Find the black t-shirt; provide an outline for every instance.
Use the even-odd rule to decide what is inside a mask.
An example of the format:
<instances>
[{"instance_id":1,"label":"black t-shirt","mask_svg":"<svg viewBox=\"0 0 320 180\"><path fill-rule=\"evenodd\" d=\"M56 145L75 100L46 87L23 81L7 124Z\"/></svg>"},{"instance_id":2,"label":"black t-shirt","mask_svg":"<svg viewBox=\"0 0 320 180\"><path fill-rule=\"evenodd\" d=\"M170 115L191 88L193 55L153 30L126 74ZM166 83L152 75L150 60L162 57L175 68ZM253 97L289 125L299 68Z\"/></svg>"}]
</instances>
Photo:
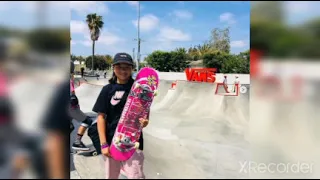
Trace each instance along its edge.
<instances>
[{"instance_id":1,"label":"black t-shirt","mask_svg":"<svg viewBox=\"0 0 320 180\"><path fill-rule=\"evenodd\" d=\"M117 125L121 116L123 110L129 93L130 92L133 81L130 81L126 84L109 84L103 87L101 91L93 108L93 111L97 113L102 113L106 114L107 128L107 133L106 135L108 144L111 145L112 139L116 130ZM139 141L140 145L139 149L143 151L143 135L142 132Z\"/></svg>"}]
</instances>

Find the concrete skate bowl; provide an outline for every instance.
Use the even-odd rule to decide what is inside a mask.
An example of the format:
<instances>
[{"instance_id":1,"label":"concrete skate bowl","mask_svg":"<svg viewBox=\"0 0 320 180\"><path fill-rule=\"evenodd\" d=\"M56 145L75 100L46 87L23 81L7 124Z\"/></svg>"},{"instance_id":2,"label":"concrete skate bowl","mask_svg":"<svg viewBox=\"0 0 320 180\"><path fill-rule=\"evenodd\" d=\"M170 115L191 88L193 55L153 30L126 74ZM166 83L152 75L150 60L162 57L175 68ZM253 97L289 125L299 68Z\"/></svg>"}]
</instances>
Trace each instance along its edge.
<instances>
[{"instance_id":1,"label":"concrete skate bowl","mask_svg":"<svg viewBox=\"0 0 320 180\"><path fill-rule=\"evenodd\" d=\"M150 124L144 130L145 140L146 174L148 178L237 178L248 177L238 171L241 169L239 162L244 161L249 158L248 144L245 138L248 121L248 116L249 102L248 97L244 97L240 96L230 97L215 95L215 84L199 83L195 83L184 81L178 81L175 90L168 89L166 95L160 100L155 101L152 107L150 117ZM160 84L160 90L162 85Z\"/></svg>"},{"instance_id":2,"label":"concrete skate bowl","mask_svg":"<svg viewBox=\"0 0 320 180\"><path fill-rule=\"evenodd\" d=\"M150 123L144 130L144 147L145 159L144 170L147 178L155 178L159 179L166 178L239 178L245 176L239 173L240 166L239 161L244 161L248 155L243 133L244 128L237 118L232 118L232 113L236 114L237 111L233 112L232 108L236 108L238 103L246 102L247 100L241 96L237 97L230 97L218 96L214 94L215 88L213 84L192 83L184 81L178 81L175 90L170 90L172 81L161 81L159 89L159 95L156 97L151 110ZM81 108L85 112L91 112L93 106L103 86L96 86L89 84L83 84L75 90L79 99ZM103 178L103 167L99 168L90 169L89 172L80 166L77 166L78 171L86 171L80 173L83 174L96 172L95 177ZM77 157L76 162L86 162L86 164L94 164L101 163L90 158L81 158ZM222 107L229 98L228 108L224 111L221 111ZM92 142L86 137L83 137L90 143Z\"/></svg>"},{"instance_id":3,"label":"concrete skate bowl","mask_svg":"<svg viewBox=\"0 0 320 180\"><path fill-rule=\"evenodd\" d=\"M304 93L297 97L296 96L292 97L290 92L283 97L280 96L276 98L268 97L262 97L261 93L257 93L258 84L254 81L250 104L250 140L252 149L253 161L258 163L263 162L268 162L288 164L307 163L309 167L313 165L313 168L303 172L301 171L296 172L290 171L287 173L268 173L254 174L250 177L257 178L271 178L278 177L290 179L302 178L303 179L318 179L320 176L320 140L320 133L319 129L320 121L319 101L317 101L318 92L311 94ZM320 82L317 86L316 82L304 82L309 83L316 88L320 87Z\"/></svg>"},{"instance_id":4,"label":"concrete skate bowl","mask_svg":"<svg viewBox=\"0 0 320 180\"><path fill-rule=\"evenodd\" d=\"M170 89L173 82L174 81L160 80L160 86L158 88L157 92L157 96L154 98L153 105L156 104L157 104L165 97L168 92L168 89Z\"/></svg>"},{"instance_id":5,"label":"concrete skate bowl","mask_svg":"<svg viewBox=\"0 0 320 180\"><path fill-rule=\"evenodd\" d=\"M80 107L83 112L91 112L95 102L99 94L103 87L102 85L97 85L84 83L82 84L76 88L76 94L78 98L80 103Z\"/></svg>"}]
</instances>

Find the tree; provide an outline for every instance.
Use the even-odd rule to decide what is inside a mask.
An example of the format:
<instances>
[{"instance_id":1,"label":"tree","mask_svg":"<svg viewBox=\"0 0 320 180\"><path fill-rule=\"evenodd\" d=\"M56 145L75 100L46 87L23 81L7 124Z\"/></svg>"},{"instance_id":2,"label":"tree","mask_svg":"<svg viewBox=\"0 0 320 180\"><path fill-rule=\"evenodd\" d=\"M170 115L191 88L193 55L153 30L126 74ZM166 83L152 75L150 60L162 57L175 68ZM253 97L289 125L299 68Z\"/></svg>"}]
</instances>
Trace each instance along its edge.
<instances>
[{"instance_id":1,"label":"tree","mask_svg":"<svg viewBox=\"0 0 320 180\"><path fill-rule=\"evenodd\" d=\"M103 19L102 21L102 16L98 16L95 12L94 14L88 14L86 18L86 21L90 32L90 36L92 41L92 71L94 68L93 62L94 60L94 55L95 45L95 41L97 41L99 37L104 24Z\"/></svg>"},{"instance_id":2,"label":"tree","mask_svg":"<svg viewBox=\"0 0 320 180\"><path fill-rule=\"evenodd\" d=\"M222 51L220 52L230 53L230 43L229 28L228 28L221 30L218 28L214 28L211 33L211 37L209 42L212 49L215 50Z\"/></svg>"},{"instance_id":3,"label":"tree","mask_svg":"<svg viewBox=\"0 0 320 180\"><path fill-rule=\"evenodd\" d=\"M246 50L248 51L240 52L238 56L243 59L245 59L245 60L250 62L250 50Z\"/></svg>"},{"instance_id":4,"label":"tree","mask_svg":"<svg viewBox=\"0 0 320 180\"><path fill-rule=\"evenodd\" d=\"M227 59L224 61L222 66L221 73L237 73L246 74L250 74L250 68L249 63L250 63L249 59L244 58L244 56L236 55L229 55Z\"/></svg>"},{"instance_id":5,"label":"tree","mask_svg":"<svg viewBox=\"0 0 320 180\"><path fill-rule=\"evenodd\" d=\"M170 60L171 71L176 72L180 72L184 71L184 70L187 66L189 63L189 58L186 52L180 51L174 51L170 52L171 56Z\"/></svg>"},{"instance_id":6,"label":"tree","mask_svg":"<svg viewBox=\"0 0 320 180\"><path fill-rule=\"evenodd\" d=\"M107 68L110 69L113 62L113 60L112 56L108 55L106 55L105 54L104 59L107 64Z\"/></svg>"},{"instance_id":7,"label":"tree","mask_svg":"<svg viewBox=\"0 0 320 180\"><path fill-rule=\"evenodd\" d=\"M85 58L81 56L77 56L77 60L82 64L82 62L85 62Z\"/></svg>"},{"instance_id":8,"label":"tree","mask_svg":"<svg viewBox=\"0 0 320 180\"><path fill-rule=\"evenodd\" d=\"M76 56L72 54L70 55L71 57L71 61L75 62L73 61L77 60L77 56Z\"/></svg>"},{"instance_id":9,"label":"tree","mask_svg":"<svg viewBox=\"0 0 320 180\"><path fill-rule=\"evenodd\" d=\"M175 51L167 52L159 51L155 51L146 57L145 61L152 67L158 70L158 71L167 72L181 72L187 67L188 63L188 56L185 50L185 48L183 52L182 49L178 49Z\"/></svg>"},{"instance_id":10,"label":"tree","mask_svg":"<svg viewBox=\"0 0 320 180\"><path fill-rule=\"evenodd\" d=\"M100 55L97 55L93 56L88 56L85 61L86 66L89 67L90 63L90 59L92 62L92 57L94 57L93 60L94 58L94 62L96 65L93 70L97 70L97 69L101 70L105 70L109 68L110 66L111 65L107 63L106 58L105 56Z\"/></svg>"},{"instance_id":11,"label":"tree","mask_svg":"<svg viewBox=\"0 0 320 180\"><path fill-rule=\"evenodd\" d=\"M227 61L230 55L224 52L216 51L217 52L209 53L205 54L203 58L203 63L205 67L210 68L217 68L217 72L220 73L223 66L223 63Z\"/></svg>"},{"instance_id":12,"label":"tree","mask_svg":"<svg viewBox=\"0 0 320 180\"><path fill-rule=\"evenodd\" d=\"M37 29L30 32L29 31L28 38L28 42L31 47L35 50L39 52L46 53L60 53L68 51L70 46L70 33L68 29L50 29L40 28L42 29Z\"/></svg>"},{"instance_id":13,"label":"tree","mask_svg":"<svg viewBox=\"0 0 320 180\"><path fill-rule=\"evenodd\" d=\"M188 51L184 48L178 48L174 51L180 52L184 54L188 53L186 52Z\"/></svg>"},{"instance_id":14,"label":"tree","mask_svg":"<svg viewBox=\"0 0 320 180\"><path fill-rule=\"evenodd\" d=\"M152 67L158 70L158 71L169 72L171 69L170 64L169 66L171 55L169 52L158 51L154 51L145 58L146 62Z\"/></svg>"},{"instance_id":15,"label":"tree","mask_svg":"<svg viewBox=\"0 0 320 180\"><path fill-rule=\"evenodd\" d=\"M213 52L213 48L211 47L209 43L206 42L202 45L198 45L197 50L198 56L199 58L203 58L204 54L210 53Z\"/></svg>"},{"instance_id":16,"label":"tree","mask_svg":"<svg viewBox=\"0 0 320 180\"><path fill-rule=\"evenodd\" d=\"M198 51L196 47L191 47L187 50L189 51L187 52L190 59L190 60L195 61L200 59Z\"/></svg>"},{"instance_id":17,"label":"tree","mask_svg":"<svg viewBox=\"0 0 320 180\"><path fill-rule=\"evenodd\" d=\"M140 68L145 67L147 67L147 62L139 62L139 66Z\"/></svg>"},{"instance_id":18,"label":"tree","mask_svg":"<svg viewBox=\"0 0 320 180\"><path fill-rule=\"evenodd\" d=\"M217 68L217 72L220 73L240 73L249 74L250 72L250 59L249 50L246 51L241 53L237 55L229 54L222 52L218 51L210 53L205 54L203 60L203 64L208 68Z\"/></svg>"}]
</instances>

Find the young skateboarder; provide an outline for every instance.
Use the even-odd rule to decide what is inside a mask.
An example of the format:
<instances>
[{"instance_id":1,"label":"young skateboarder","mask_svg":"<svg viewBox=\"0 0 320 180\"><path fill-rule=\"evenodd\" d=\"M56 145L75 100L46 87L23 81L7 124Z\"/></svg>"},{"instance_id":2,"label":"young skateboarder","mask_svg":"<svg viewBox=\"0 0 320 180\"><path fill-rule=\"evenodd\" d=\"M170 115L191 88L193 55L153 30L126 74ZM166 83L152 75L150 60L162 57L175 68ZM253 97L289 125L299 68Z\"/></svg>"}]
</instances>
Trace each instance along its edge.
<instances>
[{"instance_id":1,"label":"young skateboarder","mask_svg":"<svg viewBox=\"0 0 320 180\"><path fill-rule=\"evenodd\" d=\"M98 113L97 127L101 144L101 151L105 158L106 178L109 179L117 179L120 174L124 174L127 178L132 179L144 179L145 177L143 170L144 157L143 152L143 137L142 132L139 141L140 145L139 148L130 160L124 162L120 162L113 160L110 154L109 147L111 143L113 137L128 96L134 81L132 77L132 72L134 64L132 58L129 54L125 53L119 53L115 55L113 65L113 77L109 80L109 84L103 87L93 108L94 112ZM146 127L148 123L148 116L146 119L142 118L140 120L141 126Z\"/></svg>"}]
</instances>

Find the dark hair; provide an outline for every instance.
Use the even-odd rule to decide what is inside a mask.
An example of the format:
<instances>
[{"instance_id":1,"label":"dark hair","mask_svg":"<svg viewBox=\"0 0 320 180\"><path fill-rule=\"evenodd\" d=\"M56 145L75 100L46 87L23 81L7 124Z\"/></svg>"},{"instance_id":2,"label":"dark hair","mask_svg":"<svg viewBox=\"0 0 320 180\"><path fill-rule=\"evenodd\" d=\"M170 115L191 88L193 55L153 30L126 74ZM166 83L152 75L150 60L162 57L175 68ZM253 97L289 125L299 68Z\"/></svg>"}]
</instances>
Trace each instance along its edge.
<instances>
[{"instance_id":1,"label":"dark hair","mask_svg":"<svg viewBox=\"0 0 320 180\"><path fill-rule=\"evenodd\" d=\"M117 78L114 71L112 75L112 76L109 80L109 84L116 84L117 82ZM129 79L129 82L132 83L134 82L134 80L132 76L132 74Z\"/></svg>"}]
</instances>

